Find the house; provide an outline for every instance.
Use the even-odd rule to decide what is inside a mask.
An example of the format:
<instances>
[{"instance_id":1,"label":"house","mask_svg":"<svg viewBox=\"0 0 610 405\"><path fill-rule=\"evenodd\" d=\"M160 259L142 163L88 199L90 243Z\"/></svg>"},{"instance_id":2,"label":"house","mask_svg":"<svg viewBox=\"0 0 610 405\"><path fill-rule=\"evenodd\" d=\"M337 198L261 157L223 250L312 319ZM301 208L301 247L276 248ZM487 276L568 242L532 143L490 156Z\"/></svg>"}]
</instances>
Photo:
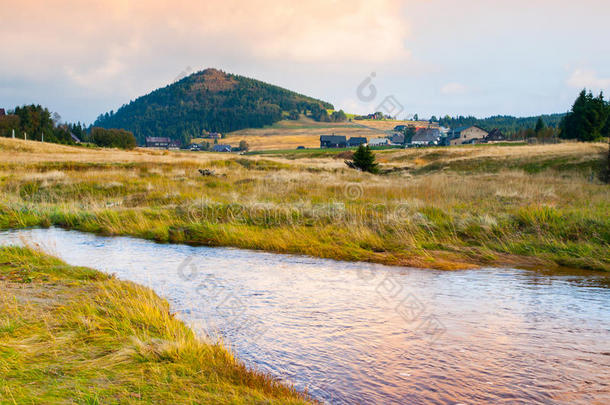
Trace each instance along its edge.
<instances>
[{"instance_id":1,"label":"house","mask_svg":"<svg viewBox=\"0 0 610 405\"><path fill-rule=\"evenodd\" d=\"M204 139L209 139L218 140L222 138L222 134L215 132L210 132L212 133L208 133L203 136Z\"/></svg>"},{"instance_id":2,"label":"house","mask_svg":"<svg viewBox=\"0 0 610 405\"><path fill-rule=\"evenodd\" d=\"M348 141L348 146L351 147L358 147L358 146L367 144L367 142L368 142L366 137L351 137Z\"/></svg>"},{"instance_id":3,"label":"house","mask_svg":"<svg viewBox=\"0 0 610 405\"><path fill-rule=\"evenodd\" d=\"M388 138L374 138L369 141L368 145L372 147L377 146L382 146L389 145L390 142Z\"/></svg>"},{"instance_id":4,"label":"house","mask_svg":"<svg viewBox=\"0 0 610 405\"><path fill-rule=\"evenodd\" d=\"M416 132L411 141L411 144L421 146L437 145L440 143L441 133L439 129L433 128L421 128Z\"/></svg>"},{"instance_id":5,"label":"house","mask_svg":"<svg viewBox=\"0 0 610 405\"><path fill-rule=\"evenodd\" d=\"M166 137L146 137L146 147L159 148L169 148L171 143L172 143L171 139Z\"/></svg>"},{"instance_id":6,"label":"house","mask_svg":"<svg viewBox=\"0 0 610 405\"><path fill-rule=\"evenodd\" d=\"M232 147L230 145L220 144L216 144L218 145L214 145L212 150L215 152L230 152L232 151Z\"/></svg>"},{"instance_id":7,"label":"house","mask_svg":"<svg viewBox=\"0 0 610 405\"><path fill-rule=\"evenodd\" d=\"M485 142L497 142L506 141L507 139L505 135L498 129L494 129L489 133L485 139Z\"/></svg>"},{"instance_id":8,"label":"house","mask_svg":"<svg viewBox=\"0 0 610 405\"><path fill-rule=\"evenodd\" d=\"M75 134L70 131L69 133L71 137L71 138L75 143L80 144L81 142L81 141Z\"/></svg>"},{"instance_id":9,"label":"house","mask_svg":"<svg viewBox=\"0 0 610 405\"><path fill-rule=\"evenodd\" d=\"M6 114L5 110L4 108L0 108L0 116L5 116Z\"/></svg>"},{"instance_id":10,"label":"house","mask_svg":"<svg viewBox=\"0 0 610 405\"><path fill-rule=\"evenodd\" d=\"M445 143L449 145L457 145L477 143L483 141L488 134L488 132L481 128L477 126L468 126L466 127L456 128L449 131L446 139Z\"/></svg>"},{"instance_id":11,"label":"house","mask_svg":"<svg viewBox=\"0 0 610 405\"><path fill-rule=\"evenodd\" d=\"M405 137L404 133L396 133L392 135L390 139L391 143L395 144L402 145L405 143Z\"/></svg>"},{"instance_id":12,"label":"house","mask_svg":"<svg viewBox=\"0 0 610 405\"><path fill-rule=\"evenodd\" d=\"M320 138L320 148L343 148L347 147L347 141L345 136L326 135L322 135Z\"/></svg>"}]
</instances>

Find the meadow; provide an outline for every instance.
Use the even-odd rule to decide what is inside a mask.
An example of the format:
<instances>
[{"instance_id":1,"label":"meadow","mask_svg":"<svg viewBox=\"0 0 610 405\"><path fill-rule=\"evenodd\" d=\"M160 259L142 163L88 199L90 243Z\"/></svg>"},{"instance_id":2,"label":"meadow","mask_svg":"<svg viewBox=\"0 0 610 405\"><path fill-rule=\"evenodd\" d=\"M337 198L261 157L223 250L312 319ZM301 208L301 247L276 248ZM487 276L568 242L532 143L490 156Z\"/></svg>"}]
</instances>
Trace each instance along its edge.
<instances>
[{"instance_id":1,"label":"meadow","mask_svg":"<svg viewBox=\"0 0 610 405\"><path fill-rule=\"evenodd\" d=\"M306 117L302 116L299 120L284 120L266 128L246 129L228 133L222 142L237 146L241 140L247 140L251 151L281 150L296 149L299 145L308 148L320 148L319 137L323 135L339 135L349 137L362 137L373 138L386 136L396 125L406 125L427 126L428 122L414 121L376 120L354 120L350 122L318 122Z\"/></svg>"},{"instance_id":2,"label":"meadow","mask_svg":"<svg viewBox=\"0 0 610 405\"><path fill-rule=\"evenodd\" d=\"M610 186L601 183L596 175L606 163L608 145L600 143L565 143L553 145L497 145L376 151L384 175L373 175L348 169L344 163L349 151L289 150L243 156L232 154L146 150L125 151L53 145L20 140L0 139L0 228L56 226L108 235L129 235L158 241L213 246L228 246L337 259L443 269L458 269L482 266L506 266L610 270ZM203 177L198 169L210 169L216 174Z\"/></svg>"},{"instance_id":3,"label":"meadow","mask_svg":"<svg viewBox=\"0 0 610 405\"><path fill-rule=\"evenodd\" d=\"M380 135L373 130L359 126L349 122L337 123L318 122L303 116L298 120L287 120L281 121L271 126L260 128L246 129L228 133L221 143L228 143L232 145L237 146L241 140L246 140L251 150L290 149L294 149L299 146L303 146L307 148L318 148L320 145L319 139L321 135L342 135L348 137L359 136L370 137Z\"/></svg>"},{"instance_id":4,"label":"meadow","mask_svg":"<svg viewBox=\"0 0 610 405\"><path fill-rule=\"evenodd\" d=\"M169 304L151 290L90 269L69 266L59 260L28 248L2 247L0 251L0 403L38 403L42 404L57 403L99 404L114 403L163 403L300 404L309 403L306 397L266 375L249 370L219 343L206 341L194 335L193 331L171 314Z\"/></svg>"}]
</instances>

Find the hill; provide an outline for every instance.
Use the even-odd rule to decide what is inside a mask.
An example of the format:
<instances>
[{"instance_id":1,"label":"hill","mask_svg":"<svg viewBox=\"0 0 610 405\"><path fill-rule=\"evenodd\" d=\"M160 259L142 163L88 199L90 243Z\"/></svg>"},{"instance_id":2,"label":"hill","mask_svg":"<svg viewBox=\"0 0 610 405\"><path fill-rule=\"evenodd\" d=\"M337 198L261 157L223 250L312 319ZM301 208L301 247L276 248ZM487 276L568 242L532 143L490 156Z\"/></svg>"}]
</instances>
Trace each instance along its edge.
<instances>
[{"instance_id":1,"label":"hill","mask_svg":"<svg viewBox=\"0 0 610 405\"><path fill-rule=\"evenodd\" d=\"M201 136L204 131L224 133L249 128L259 128L276 123L295 111L315 117L327 109L334 109L332 104L296 93L283 88L245 77L226 73L215 69L206 69L165 87L158 89L123 106L116 112L110 112L99 116L94 125L105 128L122 128L133 132L138 142L142 144L147 136L166 136L186 144L190 139Z\"/></svg>"}]
</instances>

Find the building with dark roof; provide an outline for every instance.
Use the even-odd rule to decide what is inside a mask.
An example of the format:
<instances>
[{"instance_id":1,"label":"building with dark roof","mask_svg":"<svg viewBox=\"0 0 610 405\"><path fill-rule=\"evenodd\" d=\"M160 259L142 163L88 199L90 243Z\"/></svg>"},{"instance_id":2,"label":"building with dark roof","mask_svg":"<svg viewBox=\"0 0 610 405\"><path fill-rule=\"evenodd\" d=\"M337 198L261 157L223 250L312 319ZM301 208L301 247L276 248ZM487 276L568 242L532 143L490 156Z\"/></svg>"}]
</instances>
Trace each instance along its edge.
<instances>
[{"instance_id":1,"label":"building with dark roof","mask_svg":"<svg viewBox=\"0 0 610 405\"><path fill-rule=\"evenodd\" d=\"M345 136L327 135L321 135L320 138L320 148L343 148L347 147L347 140Z\"/></svg>"},{"instance_id":2,"label":"building with dark roof","mask_svg":"<svg viewBox=\"0 0 610 405\"><path fill-rule=\"evenodd\" d=\"M482 142L488 134L488 132L481 128L477 126L466 126L449 130L445 143L449 145L455 145L470 144L475 143Z\"/></svg>"},{"instance_id":3,"label":"building with dark roof","mask_svg":"<svg viewBox=\"0 0 610 405\"><path fill-rule=\"evenodd\" d=\"M401 145L405 143L405 135L402 133L396 133L392 135L390 139L391 143Z\"/></svg>"},{"instance_id":4,"label":"building with dark roof","mask_svg":"<svg viewBox=\"0 0 610 405\"><path fill-rule=\"evenodd\" d=\"M494 129L486 136L485 141L488 142L497 142L506 141L507 139L505 135L498 129Z\"/></svg>"},{"instance_id":5,"label":"building with dark roof","mask_svg":"<svg viewBox=\"0 0 610 405\"><path fill-rule=\"evenodd\" d=\"M435 145L439 144L441 137L441 133L439 129L435 128L421 128L416 132L411 141L411 145L418 145L422 146Z\"/></svg>"},{"instance_id":6,"label":"building with dark roof","mask_svg":"<svg viewBox=\"0 0 610 405\"><path fill-rule=\"evenodd\" d=\"M232 152L232 148L231 145L221 144L216 144L218 145L214 145L212 150L215 152Z\"/></svg>"},{"instance_id":7,"label":"building with dark roof","mask_svg":"<svg viewBox=\"0 0 610 405\"><path fill-rule=\"evenodd\" d=\"M166 137L146 137L146 147L164 148L168 148L170 146L171 140L170 138Z\"/></svg>"},{"instance_id":8,"label":"building with dark roof","mask_svg":"<svg viewBox=\"0 0 610 405\"><path fill-rule=\"evenodd\" d=\"M356 147L358 146L367 144L367 142L368 142L366 137L351 137L348 141L348 146L351 147Z\"/></svg>"}]
</instances>

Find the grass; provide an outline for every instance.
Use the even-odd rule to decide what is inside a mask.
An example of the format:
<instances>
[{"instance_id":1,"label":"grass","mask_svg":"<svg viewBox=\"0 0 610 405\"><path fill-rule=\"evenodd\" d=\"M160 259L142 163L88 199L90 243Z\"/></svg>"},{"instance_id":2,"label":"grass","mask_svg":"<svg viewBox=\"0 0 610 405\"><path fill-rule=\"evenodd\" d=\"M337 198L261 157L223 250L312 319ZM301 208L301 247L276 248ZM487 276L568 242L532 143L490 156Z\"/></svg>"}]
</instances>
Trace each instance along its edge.
<instances>
[{"instance_id":1,"label":"grass","mask_svg":"<svg viewBox=\"0 0 610 405\"><path fill-rule=\"evenodd\" d=\"M229 246L338 259L445 269L482 266L563 267L610 271L610 188L596 178L607 155L606 144L502 145L376 151L386 175L376 176L348 169L344 163L344 151L306 150L244 156L143 150L127 151L70 148L0 138L0 229L52 225L109 235L130 235L159 241L214 246ZM217 176L203 177L197 170L203 168L214 169Z\"/></svg>"},{"instance_id":2,"label":"grass","mask_svg":"<svg viewBox=\"0 0 610 405\"><path fill-rule=\"evenodd\" d=\"M234 145L238 145L241 140L245 140L249 143L250 150L256 151L269 150L294 150L299 146L303 146L309 148L316 148L320 146L319 139L321 135L328 135L332 134L353 137L363 136L368 137L375 137L380 134L373 130L359 126L356 122L331 123L317 122L311 119L302 116L299 120L285 120L264 128L254 129L246 129L226 134L226 137L220 142Z\"/></svg>"},{"instance_id":3,"label":"grass","mask_svg":"<svg viewBox=\"0 0 610 405\"><path fill-rule=\"evenodd\" d=\"M0 247L0 403L66 403L89 404L114 403L221 404L302 404L307 402L305 397L265 375L249 370L219 344L202 341L170 313L169 305L148 289L89 269L69 266L59 260L31 249Z\"/></svg>"}]
</instances>

